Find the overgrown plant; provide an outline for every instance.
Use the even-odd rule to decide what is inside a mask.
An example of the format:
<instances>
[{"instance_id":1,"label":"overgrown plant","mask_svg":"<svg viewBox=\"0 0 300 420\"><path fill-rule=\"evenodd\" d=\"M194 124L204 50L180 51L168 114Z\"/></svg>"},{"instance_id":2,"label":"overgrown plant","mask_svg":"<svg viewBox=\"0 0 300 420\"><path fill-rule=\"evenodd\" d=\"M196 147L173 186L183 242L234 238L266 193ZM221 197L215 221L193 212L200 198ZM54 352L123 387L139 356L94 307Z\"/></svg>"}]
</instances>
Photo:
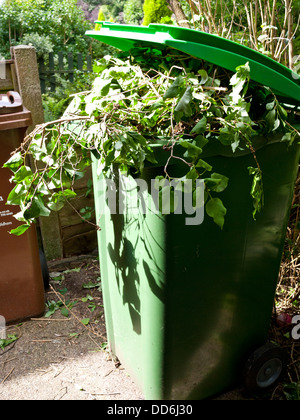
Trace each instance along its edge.
<instances>
[{"instance_id":1,"label":"overgrown plant","mask_svg":"<svg viewBox=\"0 0 300 420\"><path fill-rule=\"evenodd\" d=\"M38 53L52 50L55 52L63 51L68 52L73 51L86 53L87 50L100 52L99 46L96 42L86 39L83 35L85 31L94 27L91 23L85 20L84 13L77 5L77 0L6 0L0 4L0 51L6 58L10 59L10 47L15 45L22 44L23 40L27 43L29 38L31 38L32 44L38 48Z\"/></svg>"},{"instance_id":2,"label":"overgrown plant","mask_svg":"<svg viewBox=\"0 0 300 420\"><path fill-rule=\"evenodd\" d=\"M4 166L13 170L12 181L16 184L8 198L8 204L20 206L20 211L16 216L23 224L14 230L15 234L22 234L37 217L49 215L51 210L58 211L63 207L64 203L75 196L72 186L75 179L83 176L85 168L91 163L90 151L97 152L99 159L98 170L107 175L113 164L125 173L137 176L143 172L145 164L157 164L153 144L161 144L166 154L166 159L163 176L170 181L169 166L171 161L180 159L186 169L181 179L203 179L205 184L205 205L207 213L222 229L227 211L220 196L230 182L225 175L214 172L214 168L202 157L203 149L211 142L218 142L236 152L241 149L250 151L253 156L253 166L246 168L253 180L251 191L254 218L263 205L263 176L252 141L255 136L262 134L266 136L278 133L287 144L291 144L299 134L290 123L294 113L285 110L270 90L251 81L251 69L247 63L237 69L235 74L198 59L171 49L158 50L148 48L131 50L131 58L105 56L98 65L99 77L95 79L92 91L76 95L62 119L36 128ZM27 163L30 155L36 167L31 168Z\"/></svg>"},{"instance_id":3,"label":"overgrown plant","mask_svg":"<svg viewBox=\"0 0 300 420\"><path fill-rule=\"evenodd\" d=\"M172 9L180 26L190 27L218 35L225 38L234 40L260 52L270 56L277 61L281 62L291 68L295 68L295 56L300 39L299 29L300 19L300 4L299 0L253 0L253 1L241 0L166 0Z\"/></svg>"},{"instance_id":4,"label":"overgrown plant","mask_svg":"<svg viewBox=\"0 0 300 420\"><path fill-rule=\"evenodd\" d=\"M171 22L171 17L172 13L170 9L168 7L166 0L145 0L144 3L143 8L144 14L143 25L148 25L151 23L161 23L162 19L166 19L163 23Z\"/></svg>"}]
</instances>

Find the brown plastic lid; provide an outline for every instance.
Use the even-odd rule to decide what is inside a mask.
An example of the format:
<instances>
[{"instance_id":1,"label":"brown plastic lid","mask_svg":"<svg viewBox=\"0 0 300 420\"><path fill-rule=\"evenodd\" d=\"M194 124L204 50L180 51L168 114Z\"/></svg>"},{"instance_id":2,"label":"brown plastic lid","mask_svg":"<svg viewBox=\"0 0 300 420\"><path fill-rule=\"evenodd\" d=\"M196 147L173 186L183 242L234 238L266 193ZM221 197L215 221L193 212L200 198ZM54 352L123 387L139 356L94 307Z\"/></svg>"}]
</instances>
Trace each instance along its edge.
<instances>
[{"instance_id":1,"label":"brown plastic lid","mask_svg":"<svg viewBox=\"0 0 300 420\"><path fill-rule=\"evenodd\" d=\"M13 91L10 91L5 94L0 94L0 131L9 129L29 127L32 123L31 113L23 106L21 97L18 93Z\"/></svg>"}]
</instances>

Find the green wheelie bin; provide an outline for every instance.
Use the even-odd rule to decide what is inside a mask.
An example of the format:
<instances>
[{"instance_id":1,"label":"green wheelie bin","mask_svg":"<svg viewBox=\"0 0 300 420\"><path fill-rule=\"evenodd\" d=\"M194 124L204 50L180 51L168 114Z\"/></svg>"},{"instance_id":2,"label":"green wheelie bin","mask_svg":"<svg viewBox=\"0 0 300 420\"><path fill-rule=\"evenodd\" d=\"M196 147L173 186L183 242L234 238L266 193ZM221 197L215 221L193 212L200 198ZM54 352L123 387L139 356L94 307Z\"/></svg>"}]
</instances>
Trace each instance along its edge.
<instances>
[{"instance_id":1,"label":"green wheelie bin","mask_svg":"<svg viewBox=\"0 0 300 420\"><path fill-rule=\"evenodd\" d=\"M265 205L256 222L252 216L252 201L248 199L251 181L245 168L251 166L253 157L247 150L233 152L218 142L211 142L203 152L203 157L216 171L230 178L230 186L222 194L222 199L228 211L223 231L206 216L201 224L187 224L185 214L163 214L152 212L110 212L103 186L103 176L97 173L97 155L93 159L93 176L97 222L101 229L98 234L100 265L108 339L111 351L118 358L140 387L147 400L188 400L209 398L239 383L242 377L251 390L265 390L280 377L286 360L280 349L267 343L276 287L299 161L300 150L296 140L289 150L277 135L270 138L256 137L254 147L264 175ZM300 84L291 71L261 54L224 39L192 30L164 25L140 27L102 23L101 31L89 31L88 35L126 51L135 46L159 44L177 49L231 70L250 61L252 80L273 88L286 102L295 103L300 100ZM149 184L159 174L164 175L165 156L162 148L157 143L154 147L158 164L145 167L142 178ZM173 160L169 172L174 177L181 177L181 162ZM133 186L128 183L121 191L126 193Z\"/></svg>"}]
</instances>

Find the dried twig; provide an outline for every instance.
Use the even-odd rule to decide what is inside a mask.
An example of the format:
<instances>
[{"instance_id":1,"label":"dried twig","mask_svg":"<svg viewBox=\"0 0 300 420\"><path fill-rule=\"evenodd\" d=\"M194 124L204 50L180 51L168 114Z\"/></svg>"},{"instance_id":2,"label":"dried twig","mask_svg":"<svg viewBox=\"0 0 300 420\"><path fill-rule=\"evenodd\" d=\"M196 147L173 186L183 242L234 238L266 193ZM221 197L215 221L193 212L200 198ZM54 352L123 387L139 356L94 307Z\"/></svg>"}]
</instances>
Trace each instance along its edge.
<instances>
[{"instance_id":1,"label":"dried twig","mask_svg":"<svg viewBox=\"0 0 300 420\"><path fill-rule=\"evenodd\" d=\"M45 321L56 322L63 322L72 320L70 318L60 319L44 318L30 318L31 321L43 321L47 322Z\"/></svg>"},{"instance_id":2,"label":"dried twig","mask_svg":"<svg viewBox=\"0 0 300 420\"><path fill-rule=\"evenodd\" d=\"M60 300L65 307L80 324L88 331L94 335L103 339L106 340L106 337L105 337L97 331L96 331L83 323L71 309L66 305L64 297L58 292L54 289L52 285L50 285L50 287L54 293Z\"/></svg>"},{"instance_id":3,"label":"dried twig","mask_svg":"<svg viewBox=\"0 0 300 420\"><path fill-rule=\"evenodd\" d=\"M0 385L4 384L4 383L12 373L14 371L15 367L14 366L11 370L2 381L0 384Z\"/></svg>"}]
</instances>

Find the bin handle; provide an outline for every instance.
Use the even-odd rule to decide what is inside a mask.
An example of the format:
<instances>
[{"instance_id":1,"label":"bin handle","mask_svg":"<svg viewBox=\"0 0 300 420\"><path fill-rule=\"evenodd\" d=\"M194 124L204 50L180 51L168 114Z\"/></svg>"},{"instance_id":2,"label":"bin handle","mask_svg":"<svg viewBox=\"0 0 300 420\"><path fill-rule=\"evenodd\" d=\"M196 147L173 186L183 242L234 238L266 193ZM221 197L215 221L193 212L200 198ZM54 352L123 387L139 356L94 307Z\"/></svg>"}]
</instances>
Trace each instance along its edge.
<instances>
[{"instance_id":1,"label":"bin handle","mask_svg":"<svg viewBox=\"0 0 300 420\"><path fill-rule=\"evenodd\" d=\"M8 91L7 94L6 94L11 104L14 104L15 102L19 104L20 106L22 103L22 101L20 96L19 93L18 93L14 91Z\"/></svg>"},{"instance_id":2,"label":"bin handle","mask_svg":"<svg viewBox=\"0 0 300 420\"><path fill-rule=\"evenodd\" d=\"M8 92L4 94L0 94L0 115L21 112L23 109L22 101L21 97L19 93L14 91L8 91Z\"/></svg>"}]
</instances>

